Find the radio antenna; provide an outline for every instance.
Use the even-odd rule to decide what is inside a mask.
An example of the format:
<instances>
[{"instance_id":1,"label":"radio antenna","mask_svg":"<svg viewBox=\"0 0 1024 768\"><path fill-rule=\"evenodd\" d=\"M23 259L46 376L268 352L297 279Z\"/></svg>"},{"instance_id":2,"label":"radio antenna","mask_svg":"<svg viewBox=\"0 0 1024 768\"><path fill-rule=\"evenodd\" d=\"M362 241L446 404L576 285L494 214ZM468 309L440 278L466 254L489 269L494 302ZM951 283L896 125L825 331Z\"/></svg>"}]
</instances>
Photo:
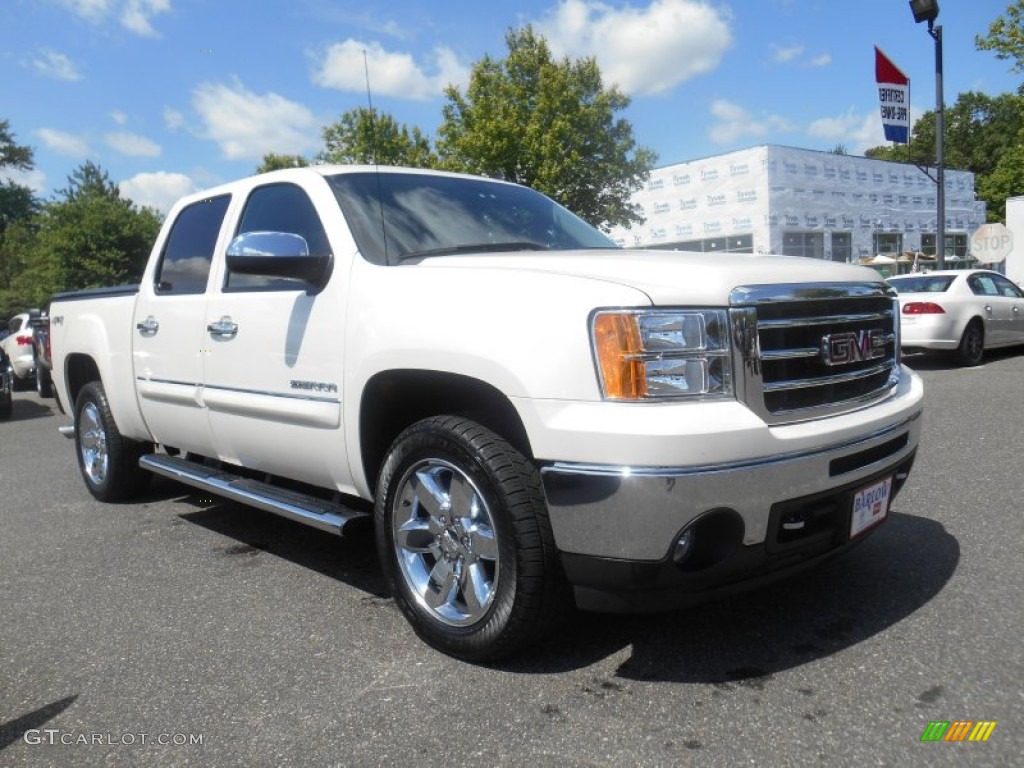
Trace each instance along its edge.
<instances>
[{"instance_id":1,"label":"radio antenna","mask_svg":"<svg viewBox=\"0 0 1024 768\"><path fill-rule=\"evenodd\" d=\"M364 67L367 95L371 133L371 145L376 178L380 221L384 248L385 264L389 264L388 243L384 211L382 181L379 168L376 120L375 112L373 107L366 50L363 48Z\"/></svg>"}]
</instances>

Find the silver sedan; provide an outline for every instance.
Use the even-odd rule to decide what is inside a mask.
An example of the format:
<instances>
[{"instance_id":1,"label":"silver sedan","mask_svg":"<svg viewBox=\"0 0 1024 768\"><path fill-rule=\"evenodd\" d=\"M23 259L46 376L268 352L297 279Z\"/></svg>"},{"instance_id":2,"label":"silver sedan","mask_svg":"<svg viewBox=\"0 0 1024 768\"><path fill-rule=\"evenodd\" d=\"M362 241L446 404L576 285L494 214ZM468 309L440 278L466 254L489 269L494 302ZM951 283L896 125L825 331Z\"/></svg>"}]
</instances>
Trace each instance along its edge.
<instances>
[{"instance_id":1,"label":"silver sedan","mask_svg":"<svg viewBox=\"0 0 1024 768\"><path fill-rule=\"evenodd\" d=\"M946 270L888 278L887 282L897 291L901 310L901 345L903 349L949 350L961 365L978 365L987 349L1024 343L1024 291L1000 273L987 270Z\"/></svg>"}]
</instances>

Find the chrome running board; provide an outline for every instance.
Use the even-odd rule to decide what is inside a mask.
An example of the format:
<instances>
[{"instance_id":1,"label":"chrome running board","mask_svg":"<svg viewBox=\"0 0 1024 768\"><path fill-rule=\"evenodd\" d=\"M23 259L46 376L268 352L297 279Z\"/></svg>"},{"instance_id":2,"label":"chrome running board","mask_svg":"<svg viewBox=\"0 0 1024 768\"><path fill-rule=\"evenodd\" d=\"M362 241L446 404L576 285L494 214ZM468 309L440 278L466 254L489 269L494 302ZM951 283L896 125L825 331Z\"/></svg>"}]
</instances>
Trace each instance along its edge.
<instances>
[{"instance_id":1,"label":"chrome running board","mask_svg":"<svg viewBox=\"0 0 1024 768\"><path fill-rule=\"evenodd\" d=\"M332 501L278 487L179 457L160 454L150 454L140 457L139 466L154 473L191 486L205 490L222 497L258 508L341 536L345 525L357 519L368 519L369 514Z\"/></svg>"}]
</instances>

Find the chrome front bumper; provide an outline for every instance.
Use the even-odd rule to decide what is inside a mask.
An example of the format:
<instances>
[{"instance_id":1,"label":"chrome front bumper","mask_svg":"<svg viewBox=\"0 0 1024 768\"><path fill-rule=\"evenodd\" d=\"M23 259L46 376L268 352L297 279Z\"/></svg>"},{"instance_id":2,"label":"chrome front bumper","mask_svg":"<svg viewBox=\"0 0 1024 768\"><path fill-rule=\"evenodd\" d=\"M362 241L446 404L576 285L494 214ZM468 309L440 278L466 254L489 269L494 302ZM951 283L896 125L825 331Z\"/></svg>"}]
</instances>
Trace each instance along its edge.
<instances>
[{"instance_id":1,"label":"chrome front bumper","mask_svg":"<svg viewBox=\"0 0 1024 768\"><path fill-rule=\"evenodd\" d=\"M904 420L863 438L813 451L710 466L680 467L626 467L557 462L540 467L556 544L562 553L630 561L661 561L668 558L676 537L691 521L710 510L733 510L743 520L743 546L765 544L773 509L799 498L823 496L897 470L912 460L921 432L921 409Z\"/></svg>"}]
</instances>

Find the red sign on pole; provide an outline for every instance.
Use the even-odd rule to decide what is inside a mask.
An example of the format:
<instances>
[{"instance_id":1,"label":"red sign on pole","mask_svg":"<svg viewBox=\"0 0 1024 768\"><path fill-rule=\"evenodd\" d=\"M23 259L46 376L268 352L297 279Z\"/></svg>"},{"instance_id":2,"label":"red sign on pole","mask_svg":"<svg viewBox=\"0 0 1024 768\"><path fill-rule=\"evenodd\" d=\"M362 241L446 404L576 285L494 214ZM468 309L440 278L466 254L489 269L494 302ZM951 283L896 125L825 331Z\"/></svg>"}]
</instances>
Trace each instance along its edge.
<instances>
[{"instance_id":1,"label":"red sign on pole","mask_svg":"<svg viewBox=\"0 0 1024 768\"><path fill-rule=\"evenodd\" d=\"M910 104L909 79L876 45L875 50L875 61L876 79L880 101L880 110L886 140L905 144L909 143L910 121L909 108Z\"/></svg>"}]
</instances>

